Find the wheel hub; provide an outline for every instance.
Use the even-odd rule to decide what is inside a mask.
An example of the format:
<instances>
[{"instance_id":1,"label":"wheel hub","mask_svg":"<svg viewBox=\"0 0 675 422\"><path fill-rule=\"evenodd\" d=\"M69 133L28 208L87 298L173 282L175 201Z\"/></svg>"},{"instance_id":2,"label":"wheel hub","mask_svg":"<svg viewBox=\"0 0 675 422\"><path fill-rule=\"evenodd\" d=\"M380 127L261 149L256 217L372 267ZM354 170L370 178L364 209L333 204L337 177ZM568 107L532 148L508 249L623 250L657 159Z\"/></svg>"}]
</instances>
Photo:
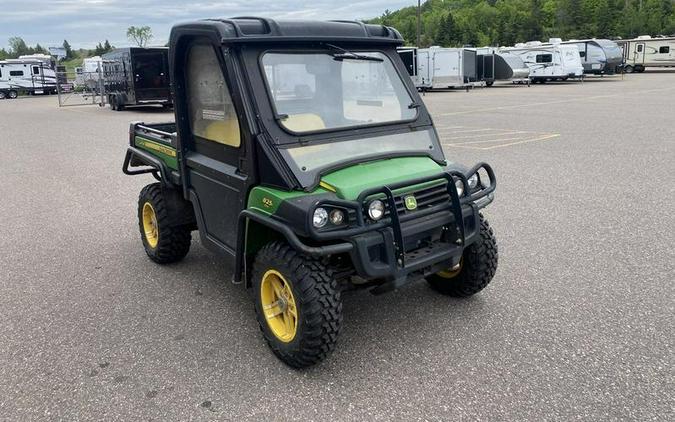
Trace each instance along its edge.
<instances>
[{"instance_id":1,"label":"wheel hub","mask_svg":"<svg viewBox=\"0 0 675 422\"><path fill-rule=\"evenodd\" d=\"M261 304L266 321L271 332L282 342L289 342L293 340L297 332L298 317L296 303L292 292L290 283L284 278L282 274L275 270L269 270L262 276L260 296Z\"/></svg>"}]
</instances>

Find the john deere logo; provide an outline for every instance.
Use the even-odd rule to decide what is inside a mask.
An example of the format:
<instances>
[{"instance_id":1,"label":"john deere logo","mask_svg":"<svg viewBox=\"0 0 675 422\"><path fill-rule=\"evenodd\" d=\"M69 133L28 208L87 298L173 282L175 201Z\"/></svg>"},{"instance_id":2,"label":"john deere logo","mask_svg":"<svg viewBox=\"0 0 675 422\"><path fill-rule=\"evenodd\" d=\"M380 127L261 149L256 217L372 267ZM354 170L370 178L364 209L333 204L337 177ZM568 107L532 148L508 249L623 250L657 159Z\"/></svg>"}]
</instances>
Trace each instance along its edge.
<instances>
[{"instance_id":1,"label":"john deere logo","mask_svg":"<svg viewBox=\"0 0 675 422\"><path fill-rule=\"evenodd\" d=\"M404 201L406 209L411 210L411 211L417 209L417 202L415 197L411 195L404 197Z\"/></svg>"}]
</instances>

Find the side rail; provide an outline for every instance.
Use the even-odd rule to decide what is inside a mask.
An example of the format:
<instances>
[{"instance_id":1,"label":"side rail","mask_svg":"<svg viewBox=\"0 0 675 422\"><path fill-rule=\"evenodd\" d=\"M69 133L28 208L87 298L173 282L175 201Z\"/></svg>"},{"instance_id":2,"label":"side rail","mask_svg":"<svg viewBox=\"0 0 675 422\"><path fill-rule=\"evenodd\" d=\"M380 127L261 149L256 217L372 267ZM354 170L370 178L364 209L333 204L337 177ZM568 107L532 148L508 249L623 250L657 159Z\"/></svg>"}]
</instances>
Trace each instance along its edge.
<instances>
[{"instance_id":1,"label":"side rail","mask_svg":"<svg viewBox=\"0 0 675 422\"><path fill-rule=\"evenodd\" d=\"M130 125L129 136L129 146L126 152L122 170L126 175L152 174L154 178L166 185L170 184L177 185L181 183L177 171L172 171L177 169L177 151L172 145L176 135L146 126L139 122L135 122Z\"/></svg>"}]
</instances>

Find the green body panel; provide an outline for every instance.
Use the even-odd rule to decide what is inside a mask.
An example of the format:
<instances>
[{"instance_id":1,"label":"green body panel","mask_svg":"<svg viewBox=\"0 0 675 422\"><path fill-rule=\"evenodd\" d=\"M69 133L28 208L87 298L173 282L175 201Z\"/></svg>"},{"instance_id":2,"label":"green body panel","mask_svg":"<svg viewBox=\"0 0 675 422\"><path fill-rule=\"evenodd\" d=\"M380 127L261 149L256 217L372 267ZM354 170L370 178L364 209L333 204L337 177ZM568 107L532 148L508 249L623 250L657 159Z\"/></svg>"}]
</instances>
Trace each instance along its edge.
<instances>
[{"instance_id":1,"label":"green body panel","mask_svg":"<svg viewBox=\"0 0 675 422\"><path fill-rule=\"evenodd\" d=\"M286 191L264 186L257 186L252 189L249 195L247 208L269 215L275 214L280 204L285 200L301 196L327 193L328 191L320 187L309 193L302 191Z\"/></svg>"},{"instance_id":2,"label":"green body panel","mask_svg":"<svg viewBox=\"0 0 675 422\"><path fill-rule=\"evenodd\" d=\"M429 176L443 172L443 167L427 157L402 157L357 164L347 168L341 169L326 175L322 178L322 182L334 188L336 195L342 199L355 200L364 190L389 184L393 184L422 177Z\"/></svg>"},{"instance_id":3,"label":"green body panel","mask_svg":"<svg viewBox=\"0 0 675 422\"><path fill-rule=\"evenodd\" d=\"M176 149L169 145L144 138L139 136L135 136L134 141L135 146L149 152L161 160L170 168L174 170L178 170L178 164L177 160Z\"/></svg>"}]
</instances>

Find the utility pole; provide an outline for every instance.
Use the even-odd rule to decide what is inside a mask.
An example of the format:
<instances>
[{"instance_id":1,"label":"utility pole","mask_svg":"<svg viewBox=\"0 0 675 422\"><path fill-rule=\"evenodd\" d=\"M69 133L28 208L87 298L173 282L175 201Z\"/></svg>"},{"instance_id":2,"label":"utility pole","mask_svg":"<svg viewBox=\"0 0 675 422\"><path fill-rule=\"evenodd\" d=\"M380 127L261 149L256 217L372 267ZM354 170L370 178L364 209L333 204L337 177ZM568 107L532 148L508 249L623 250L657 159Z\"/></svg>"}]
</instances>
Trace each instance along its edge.
<instances>
[{"instance_id":1,"label":"utility pole","mask_svg":"<svg viewBox=\"0 0 675 422\"><path fill-rule=\"evenodd\" d=\"M418 0L417 11L417 16L416 37L416 41L417 47L420 47L420 41L421 33L420 35L421 29L421 21L420 23L421 15L421 0Z\"/></svg>"}]
</instances>

